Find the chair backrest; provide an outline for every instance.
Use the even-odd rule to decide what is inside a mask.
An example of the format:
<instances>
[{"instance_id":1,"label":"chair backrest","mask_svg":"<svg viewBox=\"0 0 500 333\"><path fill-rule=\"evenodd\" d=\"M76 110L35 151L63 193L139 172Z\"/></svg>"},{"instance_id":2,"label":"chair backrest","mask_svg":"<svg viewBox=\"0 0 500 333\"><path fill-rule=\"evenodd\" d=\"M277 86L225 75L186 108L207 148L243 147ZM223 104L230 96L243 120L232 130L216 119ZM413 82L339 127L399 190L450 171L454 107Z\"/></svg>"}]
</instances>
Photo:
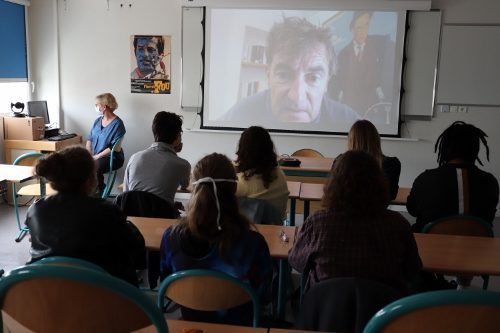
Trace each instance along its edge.
<instances>
[{"instance_id":1,"label":"chair backrest","mask_svg":"<svg viewBox=\"0 0 500 333\"><path fill-rule=\"evenodd\" d=\"M422 332L450 333L463 332L498 332L500 325L500 293L475 290L446 290L418 294L401 299L388 305L382 309L370 320L365 328L364 333L377 333L382 332L386 333L399 332L411 333Z\"/></svg>"},{"instance_id":2,"label":"chair backrest","mask_svg":"<svg viewBox=\"0 0 500 333\"><path fill-rule=\"evenodd\" d=\"M297 328L314 331L351 332L361 333L366 324L376 312L386 305L402 297L401 293L389 286L375 281L358 278L335 278L323 281L316 284L304 295L304 298L296 325Z\"/></svg>"},{"instance_id":3,"label":"chair backrest","mask_svg":"<svg viewBox=\"0 0 500 333\"><path fill-rule=\"evenodd\" d=\"M158 293L157 305L163 309L164 297L166 297L180 305L194 310L205 311L213 311L229 309L245 304L251 301L253 305L253 326L257 327L259 323L260 310L259 299L257 295L250 285L222 272L204 269L195 269L191 270L180 271L172 274L162 281L159 288Z\"/></svg>"},{"instance_id":4,"label":"chair backrest","mask_svg":"<svg viewBox=\"0 0 500 333\"><path fill-rule=\"evenodd\" d=\"M108 274L86 268L54 265L29 265L14 270L0 280L0 298L2 313L13 320L15 324L36 332L128 332L137 330L153 324L158 332L169 332L164 317L151 300L138 289L127 283Z\"/></svg>"},{"instance_id":5,"label":"chair backrest","mask_svg":"<svg viewBox=\"0 0 500 333\"><path fill-rule=\"evenodd\" d=\"M283 225L283 219L279 211L271 204L267 201L261 199L244 197L240 197L238 200L240 212L246 217L253 223L259 224L278 225Z\"/></svg>"},{"instance_id":6,"label":"chair backrest","mask_svg":"<svg viewBox=\"0 0 500 333\"><path fill-rule=\"evenodd\" d=\"M124 214L128 216L154 217L161 218L177 218L180 214L171 203L166 201L154 194L144 191L127 191L120 194L115 198L114 203L119 206Z\"/></svg>"},{"instance_id":7,"label":"chair backrest","mask_svg":"<svg viewBox=\"0 0 500 333\"><path fill-rule=\"evenodd\" d=\"M82 259L70 257L62 256L53 256L49 257L46 257L32 263L30 265L54 265L74 267L91 269L97 271L103 272L104 273L108 273L105 269L91 262Z\"/></svg>"},{"instance_id":8,"label":"chair backrest","mask_svg":"<svg viewBox=\"0 0 500 333\"><path fill-rule=\"evenodd\" d=\"M101 195L101 198L107 199L113 187L116 177L117 170L115 169L113 164L114 162L114 154L121 151L122 141L123 143L124 136L122 136L113 144L110 155L109 163L108 178L107 176L106 186L103 191Z\"/></svg>"},{"instance_id":9,"label":"chair backrest","mask_svg":"<svg viewBox=\"0 0 500 333\"><path fill-rule=\"evenodd\" d=\"M294 152L291 156L306 157L325 157L319 151L312 149L306 148L308 149L300 149Z\"/></svg>"},{"instance_id":10,"label":"chair backrest","mask_svg":"<svg viewBox=\"0 0 500 333\"><path fill-rule=\"evenodd\" d=\"M454 215L456 216L445 217L429 223L425 225L422 231L424 233L444 234L455 235L469 236L490 237L494 237L492 226L483 220L474 216L462 215Z\"/></svg>"}]
</instances>

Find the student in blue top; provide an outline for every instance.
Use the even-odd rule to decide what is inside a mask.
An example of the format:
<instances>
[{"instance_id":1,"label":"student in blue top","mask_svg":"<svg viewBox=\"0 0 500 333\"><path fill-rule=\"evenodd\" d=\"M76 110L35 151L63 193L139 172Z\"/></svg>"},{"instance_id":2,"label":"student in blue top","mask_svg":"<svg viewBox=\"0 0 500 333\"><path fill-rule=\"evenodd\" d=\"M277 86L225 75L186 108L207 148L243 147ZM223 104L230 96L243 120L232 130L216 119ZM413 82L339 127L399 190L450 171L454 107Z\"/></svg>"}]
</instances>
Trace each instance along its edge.
<instances>
[{"instance_id":1,"label":"student in blue top","mask_svg":"<svg viewBox=\"0 0 500 333\"><path fill-rule=\"evenodd\" d=\"M268 301L272 274L272 266L269 250L266 242L262 235L252 229L249 220L240 214L236 194L236 174L233 164L225 155L214 153L203 158L198 162L193 170L194 187L186 218L176 227L167 229L162 238L160 251L161 257L160 268L162 278L178 271L199 268L221 271L250 284L258 294L262 302ZM229 324L251 325L252 313L251 302L226 311L214 312L195 311L186 308L182 308L183 319L188 320L218 322Z\"/></svg>"},{"instance_id":2,"label":"student in blue top","mask_svg":"<svg viewBox=\"0 0 500 333\"><path fill-rule=\"evenodd\" d=\"M92 155L96 163L98 183L98 189L101 193L105 187L103 174L109 171L110 157L111 149L118 140L125 135L126 131L122 120L113 113L118 107L115 97L110 93L105 93L96 96L95 110L100 116L95 120L86 142L86 148ZM113 166L113 170L119 169L124 164L124 155L123 150L114 154Z\"/></svg>"}]
</instances>

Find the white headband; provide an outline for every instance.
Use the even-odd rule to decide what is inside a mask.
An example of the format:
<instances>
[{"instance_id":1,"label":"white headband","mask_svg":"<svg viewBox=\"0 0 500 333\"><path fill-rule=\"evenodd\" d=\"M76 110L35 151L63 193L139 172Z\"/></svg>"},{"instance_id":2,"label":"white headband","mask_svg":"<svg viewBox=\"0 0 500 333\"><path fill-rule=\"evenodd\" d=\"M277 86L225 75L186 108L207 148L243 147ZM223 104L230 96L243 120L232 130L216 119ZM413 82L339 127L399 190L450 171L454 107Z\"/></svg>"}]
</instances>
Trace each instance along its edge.
<instances>
[{"instance_id":1,"label":"white headband","mask_svg":"<svg viewBox=\"0 0 500 333\"><path fill-rule=\"evenodd\" d=\"M212 183L214 192L217 210L218 211L217 218L217 228L220 232L222 229L220 223L220 206L217 193L217 189L216 182L229 182L236 183L236 180L232 179L214 179L211 177L204 177L192 183L193 185L197 185L203 183Z\"/></svg>"}]
</instances>

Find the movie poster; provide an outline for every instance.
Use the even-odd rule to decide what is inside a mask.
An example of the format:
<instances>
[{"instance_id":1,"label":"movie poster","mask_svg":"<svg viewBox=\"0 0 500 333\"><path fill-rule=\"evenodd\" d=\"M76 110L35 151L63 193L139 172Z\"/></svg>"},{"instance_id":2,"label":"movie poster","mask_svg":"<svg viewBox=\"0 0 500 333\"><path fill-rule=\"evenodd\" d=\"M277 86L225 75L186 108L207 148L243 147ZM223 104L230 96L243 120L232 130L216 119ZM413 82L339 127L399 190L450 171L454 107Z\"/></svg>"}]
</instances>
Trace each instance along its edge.
<instances>
[{"instance_id":1,"label":"movie poster","mask_svg":"<svg viewBox=\"0 0 500 333\"><path fill-rule=\"evenodd\" d=\"M171 66L171 36L147 35L132 35L130 44L131 52L131 93L138 93L163 94L170 94L171 90L170 82Z\"/></svg>"}]
</instances>

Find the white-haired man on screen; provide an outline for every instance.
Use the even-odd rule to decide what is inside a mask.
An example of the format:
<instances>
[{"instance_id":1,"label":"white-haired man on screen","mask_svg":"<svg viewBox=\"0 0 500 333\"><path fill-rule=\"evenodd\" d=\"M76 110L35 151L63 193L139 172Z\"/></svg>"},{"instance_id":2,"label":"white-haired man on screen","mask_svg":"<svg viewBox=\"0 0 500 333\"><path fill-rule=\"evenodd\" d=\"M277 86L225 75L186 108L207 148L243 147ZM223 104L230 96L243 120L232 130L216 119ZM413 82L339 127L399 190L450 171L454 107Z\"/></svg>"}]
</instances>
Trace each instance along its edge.
<instances>
[{"instance_id":1,"label":"white-haired man on screen","mask_svg":"<svg viewBox=\"0 0 500 333\"><path fill-rule=\"evenodd\" d=\"M268 35L266 53L268 66L267 73L269 89L265 90L239 102L226 113L224 120L239 120L252 123L258 119L263 125L271 127L275 124L284 122L330 124L335 123L341 123L349 126L358 119L357 114L349 107L332 100L327 95L328 83L335 70L336 58L329 29L315 26L304 18L291 17L273 25Z\"/></svg>"}]
</instances>

